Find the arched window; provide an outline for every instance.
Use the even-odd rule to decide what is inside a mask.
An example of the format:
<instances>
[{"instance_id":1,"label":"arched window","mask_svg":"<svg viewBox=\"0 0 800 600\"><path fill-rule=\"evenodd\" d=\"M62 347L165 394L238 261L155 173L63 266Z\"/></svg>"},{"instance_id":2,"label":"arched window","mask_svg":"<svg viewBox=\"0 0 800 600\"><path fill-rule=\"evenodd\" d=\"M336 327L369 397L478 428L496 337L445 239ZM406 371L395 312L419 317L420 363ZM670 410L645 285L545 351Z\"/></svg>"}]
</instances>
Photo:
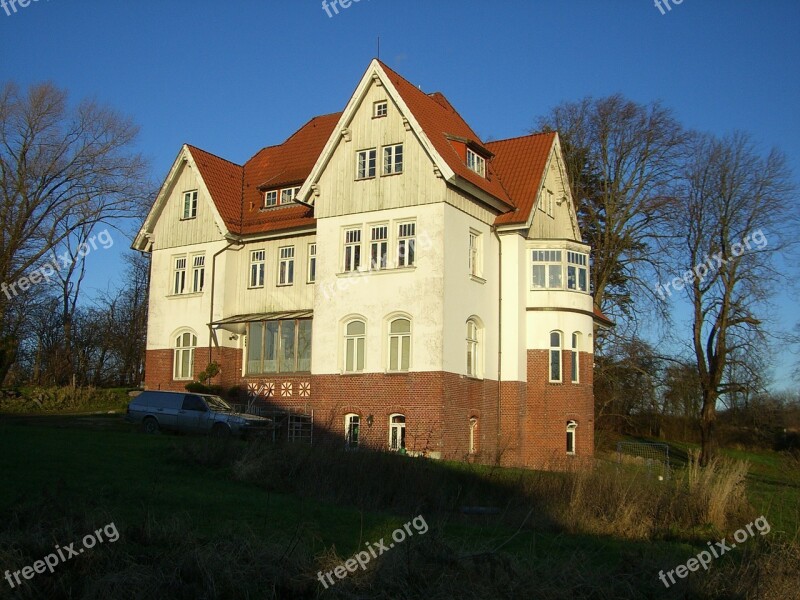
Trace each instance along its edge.
<instances>
[{"instance_id":1,"label":"arched window","mask_svg":"<svg viewBox=\"0 0 800 600\"><path fill-rule=\"evenodd\" d=\"M365 356L366 324L361 320L352 320L345 325L345 345L344 352L345 354L344 367L345 372L359 372L364 370Z\"/></svg>"},{"instance_id":2,"label":"arched window","mask_svg":"<svg viewBox=\"0 0 800 600\"><path fill-rule=\"evenodd\" d=\"M550 332L549 374L549 382L562 382L562 337L561 333L557 331Z\"/></svg>"},{"instance_id":3,"label":"arched window","mask_svg":"<svg viewBox=\"0 0 800 600\"><path fill-rule=\"evenodd\" d=\"M467 369L467 376L480 377L480 358L479 335L479 327L474 319L467 320L466 347Z\"/></svg>"},{"instance_id":4,"label":"arched window","mask_svg":"<svg viewBox=\"0 0 800 600\"><path fill-rule=\"evenodd\" d=\"M195 349L197 345L197 337L191 331L186 331L178 334L175 338L174 355L174 365L173 378L176 380L189 380L193 378L194 360Z\"/></svg>"},{"instance_id":5,"label":"arched window","mask_svg":"<svg viewBox=\"0 0 800 600\"><path fill-rule=\"evenodd\" d=\"M406 430L406 419L404 415L400 414L392 414L390 417L390 428L389 445L391 450L401 450L406 448L406 440L405 436Z\"/></svg>"},{"instance_id":6,"label":"arched window","mask_svg":"<svg viewBox=\"0 0 800 600\"><path fill-rule=\"evenodd\" d=\"M566 453L569 455L574 455L576 447L576 435L577 423L573 420L569 420L571 421L567 421L566 428Z\"/></svg>"},{"instance_id":7,"label":"arched window","mask_svg":"<svg viewBox=\"0 0 800 600\"><path fill-rule=\"evenodd\" d=\"M411 322L409 319L400 317L391 321L389 325L389 371L408 371L410 364Z\"/></svg>"},{"instance_id":8,"label":"arched window","mask_svg":"<svg viewBox=\"0 0 800 600\"><path fill-rule=\"evenodd\" d=\"M572 334L571 347L571 379L572 383L579 383L579 355L580 335L579 331Z\"/></svg>"},{"instance_id":9,"label":"arched window","mask_svg":"<svg viewBox=\"0 0 800 600\"><path fill-rule=\"evenodd\" d=\"M475 416L469 419L469 454L476 454L477 450L477 444L478 436L477 438L478 428L478 420Z\"/></svg>"},{"instance_id":10,"label":"arched window","mask_svg":"<svg viewBox=\"0 0 800 600\"><path fill-rule=\"evenodd\" d=\"M360 415L353 413L345 415L345 429L346 449L353 449L358 448L359 444L360 422Z\"/></svg>"}]
</instances>

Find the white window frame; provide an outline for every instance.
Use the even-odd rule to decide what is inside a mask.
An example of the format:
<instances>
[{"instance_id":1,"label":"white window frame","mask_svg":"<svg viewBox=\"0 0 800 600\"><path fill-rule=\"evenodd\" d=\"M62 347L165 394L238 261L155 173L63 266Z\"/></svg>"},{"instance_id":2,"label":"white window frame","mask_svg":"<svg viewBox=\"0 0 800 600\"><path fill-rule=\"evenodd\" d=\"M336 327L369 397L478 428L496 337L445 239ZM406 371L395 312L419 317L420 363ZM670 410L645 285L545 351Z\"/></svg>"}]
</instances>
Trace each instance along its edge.
<instances>
[{"instance_id":1,"label":"white window frame","mask_svg":"<svg viewBox=\"0 0 800 600\"><path fill-rule=\"evenodd\" d=\"M382 118L388 115L388 100L382 100L374 102L373 107L373 118Z\"/></svg>"},{"instance_id":2,"label":"white window frame","mask_svg":"<svg viewBox=\"0 0 800 600\"><path fill-rule=\"evenodd\" d=\"M353 413L346 414L344 419L345 431L345 449L352 450L358 449L360 442L360 415ZM352 437L355 437L355 441L353 441Z\"/></svg>"},{"instance_id":3,"label":"white window frame","mask_svg":"<svg viewBox=\"0 0 800 600\"><path fill-rule=\"evenodd\" d=\"M573 420L569 420L566 425L566 455L575 455L576 453L577 434L576 432L578 424Z\"/></svg>"},{"instance_id":4,"label":"white window frame","mask_svg":"<svg viewBox=\"0 0 800 600\"><path fill-rule=\"evenodd\" d=\"M576 384L580 383L579 360L580 332L573 332L571 336L571 382Z\"/></svg>"},{"instance_id":5,"label":"white window frame","mask_svg":"<svg viewBox=\"0 0 800 600\"><path fill-rule=\"evenodd\" d=\"M564 289L563 250L539 249L533 249L531 252L531 279L530 290L555 289ZM555 275L560 285L552 285ZM541 280L543 278L544 285L537 285L537 279ZM541 273L541 277L536 274Z\"/></svg>"},{"instance_id":6,"label":"white window frame","mask_svg":"<svg viewBox=\"0 0 800 600\"><path fill-rule=\"evenodd\" d=\"M376 177L377 173L377 148L370 148L357 151L357 166L356 179L358 180L371 179Z\"/></svg>"},{"instance_id":7,"label":"white window frame","mask_svg":"<svg viewBox=\"0 0 800 600\"><path fill-rule=\"evenodd\" d=\"M279 247L278 258L278 286L293 286L294 280L295 249L293 245Z\"/></svg>"},{"instance_id":8,"label":"white window frame","mask_svg":"<svg viewBox=\"0 0 800 600\"><path fill-rule=\"evenodd\" d=\"M273 207L278 205L279 201L279 190L270 190L265 192L264 203L264 207L267 208Z\"/></svg>"},{"instance_id":9,"label":"white window frame","mask_svg":"<svg viewBox=\"0 0 800 600\"><path fill-rule=\"evenodd\" d=\"M469 420L469 446L468 450L470 455L473 455L477 453L478 443L478 438L477 434L478 430L479 420L477 417L471 417Z\"/></svg>"},{"instance_id":10,"label":"white window frame","mask_svg":"<svg viewBox=\"0 0 800 600\"><path fill-rule=\"evenodd\" d=\"M486 169L485 159L470 148L467 148L466 153L466 163L468 168L482 177L485 177Z\"/></svg>"},{"instance_id":11,"label":"white window frame","mask_svg":"<svg viewBox=\"0 0 800 600\"><path fill-rule=\"evenodd\" d=\"M173 380L178 381L193 380L195 351L197 344L197 337L194 332L187 330L182 330L173 337L174 343L173 349L174 353L173 364ZM185 365L184 356L188 356L188 365ZM188 366L188 373L184 371L184 366ZM186 340L188 335L188 344L184 345Z\"/></svg>"},{"instance_id":12,"label":"white window frame","mask_svg":"<svg viewBox=\"0 0 800 600\"><path fill-rule=\"evenodd\" d=\"M588 254L567 250L567 257L566 284L566 289L583 292L588 292Z\"/></svg>"},{"instance_id":13,"label":"white window frame","mask_svg":"<svg viewBox=\"0 0 800 600\"><path fill-rule=\"evenodd\" d=\"M307 279L307 283L314 283L316 279L316 243L309 243L308 246Z\"/></svg>"},{"instance_id":14,"label":"white window frame","mask_svg":"<svg viewBox=\"0 0 800 600\"><path fill-rule=\"evenodd\" d=\"M466 339L466 351L467 367L466 372L468 376L478 378L481 376L480 341L481 330L478 322L474 319L469 319L466 323L467 328Z\"/></svg>"},{"instance_id":15,"label":"white window frame","mask_svg":"<svg viewBox=\"0 0 800 600\"><path fill-rule=\"evenodd\" d=\"M559 331L551 331L548 336L549 346L548 357L549 355L548 366L548 379L550 383L563 383L563 334ZM558 370L558 378L553 378L554 367L557 363ZM557 343L553 343L555 338L552 336L557 336Z\"/></svg>"},{"instance_id":16,"label":"white window frame","mask_svg":"<svg viewBox=\"0 0 800 600\"><path fill-rule=\"evenodd\" d=\"M388 372L409 372L411 368L412 343L413 325L412 321L408 316L398 315L389 319L388 324L388 347L387 345ZM408 332L392 332L392 325L399 321L408 321ZM394 362L392 355L393 344L396 344L397 351ZM407 365L403 361L404 351L407 347Z\"/></svg>"},{"instance_id":17,"label":"white window frame","mask_svg":"<svg viewBox=\"0 0 800 600\"><path fill-rule=\"evenodd\" d=\"M416 220L397 223L397 246L396 267L411 267L416 265Z\"/></svg>"},{"instance_id":18,"label":"white window frame","mask_svg":"<svg viewBox=\"0 0 800 600\"><path fill-rule=\"evenodd\" d=\"M389 223L370 225L370 270L384 270L388 268L389 246Z\"/></svg>"},{"instance_id":19,"label":"white window frame","mask_svg":"<svg viewBox=\"0 0 800 600\"><path fill-rule=\"evenodd\" d=\"M281 205L293 203L296 196L300 189L298 185L297 187L283 188L280 192L280 199L279 201Z\"/></svg>"},{"instance_id":20,"label":"white window frame","mask_svg":"<svg viewBox=\"0 0 800 600\"><path fill-rule=\"evenodd\" d=\"M343 355L344 359L342 364L343 372L348 373L358 373L363 372L365 367L366 347L366 332L367 328L366 321L362 318L352 318L347 321L344 326L344 338ZM363 324L363 333L350 333L350 326L357 323Z\"/></svg>"},{"instance_id":21,"label":"white window frame","mask_svg":"<svg viewBox=\"0 0 800 600\"><path fill-rule=\"evenodd\" d=\"M406 432L407 420L405 415L401 413L394 413L389 416L389 446L390 450L399 451L406 448ZM396 418L398 422L395 423Z\"/></svg>"},{"instance_id":22,"label":"white window frame","mask_svg":"<svg viewBox=\"0 0 800 600\"><path fill-rule=\"evenodd\" d=\"M172 295L180 295L186 293L186 285L187 267L188 259L186 255L181 255L177 256L173 256L172 283Z\"/></svg>"},{"instance_id":23,"label":"white window frame","mask_svg":"<svg viewBox=\"0 0 800 600\"><path fill-rule=\"evenodd\" d=\"M205 275L205 254L196 254L192 256L192 293L201 293L204 291Z\"/></svg>"},{"instance_id":24,"label":"white window frame","mask_svg":"<svg viewBox=\"0 0 800 600\"><path fill-rule=\"evenodd\" d=\"M250 250L248 289L264 288L265 283L266 249Z\"/></svg>"},{"instance_id":25,"label":"white window frame","mask_svg":"<svg viewBox=\"0 0 800 600\"><path fill-rule=\"evenodd\" d=\"M481 278L482 274L482 237L480 232L471 228L469 232L468 262L469 274L473 277Z\"/></svg>"},{"instance_id":26,"label":"white window frame","mask_svg":"<svg viewBox=\"0 0 800 600\"><path fill-rule=\"evenodd\" d=\"M187 220L196 218L197 214L198 196L198 191L196 190L184 192L183 216L182 219Z\"/></svg>"},{"instance_id":27,"label":"white window frame","mask_svg":"<svg viewBox=\"0 0 800 600\"><path fill-rule=\"evenodd\" d=\"M404 158L403 143L383 147L383 156L382 175L386 176L388 175L399 174L403 172L403 164Z\"/></svg>"},{"instance_id":28,"label":"white window frame","mask_svg":"<svg viewBox=\"0 0 800 600\"><path fill-rule=\"evenodd\" d=\"M361 266L362 242L362 228L360 227L348 227L343 230L343 272L358 272Z\"/></svg>"}]
</instances>

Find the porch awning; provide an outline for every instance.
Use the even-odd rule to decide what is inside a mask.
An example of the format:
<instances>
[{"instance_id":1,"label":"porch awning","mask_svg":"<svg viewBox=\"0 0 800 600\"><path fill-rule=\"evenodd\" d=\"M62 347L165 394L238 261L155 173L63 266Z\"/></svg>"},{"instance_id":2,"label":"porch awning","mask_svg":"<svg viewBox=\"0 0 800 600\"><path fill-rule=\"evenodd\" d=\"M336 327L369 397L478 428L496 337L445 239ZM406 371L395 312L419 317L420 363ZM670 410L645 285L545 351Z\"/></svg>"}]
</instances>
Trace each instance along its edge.
<instances>
[{"instance_id":1,"label":"porch awning","mask_svg":"<svg viewBox=\"0 0 800 600\"><path fill-rule=\"evenodd\" d=\"M228 317L211 322L210 326L215 329L222 329L236 333L244 333L246 323L250 322L280 320L305 319L313 317L313 310L300 310L296 311L282 311L262 313L256 313L237 315Z\"/></svg>"}]
</instances>

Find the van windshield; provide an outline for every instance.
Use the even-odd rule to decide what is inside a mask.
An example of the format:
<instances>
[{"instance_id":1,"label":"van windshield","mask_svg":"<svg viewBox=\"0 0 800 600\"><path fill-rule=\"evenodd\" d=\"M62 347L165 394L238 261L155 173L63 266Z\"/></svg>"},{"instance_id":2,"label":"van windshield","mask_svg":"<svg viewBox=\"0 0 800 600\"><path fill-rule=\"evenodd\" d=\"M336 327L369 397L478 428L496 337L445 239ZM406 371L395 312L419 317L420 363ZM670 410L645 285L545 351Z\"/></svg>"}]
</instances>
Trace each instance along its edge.
<instances>
[{"instance_id":1,"label":"van windshield","mask_svg":"<svg viewBox=\"0 0 800 600\"><path fill-rule=\"evenodd\" d=\"M204 396L207 403L212 410L223 411L232 411L232 408L221 398L217 396Z\"/></svg>"}]
</instances>

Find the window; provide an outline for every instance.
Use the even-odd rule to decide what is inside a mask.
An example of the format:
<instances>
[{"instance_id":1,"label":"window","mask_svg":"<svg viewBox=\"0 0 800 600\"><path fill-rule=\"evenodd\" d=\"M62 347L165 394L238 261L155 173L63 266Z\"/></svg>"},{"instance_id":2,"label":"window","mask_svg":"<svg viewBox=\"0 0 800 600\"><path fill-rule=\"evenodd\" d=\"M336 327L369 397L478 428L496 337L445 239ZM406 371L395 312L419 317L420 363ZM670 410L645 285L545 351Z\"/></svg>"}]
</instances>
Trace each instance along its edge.
<instances>
[{"instance_id":1,"label":"window","mask_svg":"<svg viewBox=\"0 0 800 600\"><path fill-rule=\"evenodd\" d=\"M316 276L316 243L308 244L308 258L307 283L314 283Z\"/></svg>"},{"instance_id":2,"label":"window","mask_svg":"<svg viewBox=\"0 0 800 600\"><path fill-rule=\"evenodd\" d=\"M566 453L569 455L574 455L576 446L576 435L577 423L573 420L569 420L571 421L567 421L566 430Z\"/></svg>"},{"instance_id":3,"label":"window","mask_svg":"<svg viewBox=\"0 0 800 600\"><path fill-rule=\"evenodd\" d=\"M476 277L480 277L481 273L481 240L480 233L470 229L469 236L468 262L470 275Z\"/></svg>"},{"instance_id":4,"label":"window","mask_svg":"<svg viewBox=\"0 0 800 600\"><path fill-rule=\"evenodd\" d=\"M203 412L208 412L208 408L200 396L190 394L186 394L184 398L182 406L182 410L186 411Z\"/></svg>"},{"instance_id":5,"label":"window","mask_svg":"<svg viewBox=\"0 0 800 600\"><path fill-rule=\"evenodd\" d=\"M294 246L279 247L278 285L292 285L294 280Z\"/></svg>"},{"instance_id":6,"label":"window","mask_svg":"<svg viewBox=\"0 0 800 600\"><path fill-rule=\"evenodd\" d=\"M571 379L572 383L579 383L579 346L580 334L576 332L572 334L571 347L572 347L571 354Z\"/></svg>"},{"instance_id":7,"label":"window","mask_svg":"<svg viewBox=\"0 0 800 600\"><path fill-rule=\"evenodd\" d=\"M390 437L389 441L390 449L398 451L406 448L406 439L405 435L406 431L406 419L404 415L400 414L394 414L390 416Z\"/></svg>"},{"instance_id":8,"label":"window","mask_svg":"<svg viewBox=\"0 0 800 600\"><path fill-rule=\"evenodd\" d=\"M344 261L344 272L357 271L361 264L360 260L361 246L361 228L345 230Z\"/></svg>"},{"instance_id":9,"label":"window","mask_svg":"<svg viewBox=\"0 0 800 600\"><path fill-rule=\"evenodd\" d=\"M467 376L479 377L479 329L477 323L471 319L467 321L466 349L467 367Z\"/></svg>"},{"instance_id":10,"label":"window","mask_svg":"<svg viewBox=\"0 0 800 600\"><path fill-rule=\"evenodd\" d=\"M365 353L366 327L365 322L358 320L348 322L345 328L345 355L344 368L345 372L361 372L364 368Z\"/></svg>"},{"instance_id":11,"label":"window","mask_svg":"<svg viewBox=\"0 0 800 600\"><path fill-rule=\"evenodd\" d=\"M388 112L388 101L379 101L374 103L373 108L373 117L378 118L387 116Z\"/></svg>"},{"instance_id":12,"label":"window","mask_svg":"<svg viewBox=\"0 0 800 600\"><path fill-rule=\"evenodd\" d=\"M562 382L562 362L561 339L561 332L550 332L550 347L549 370L549 382Z\"/></svg>"},{"instance_id":13,"label":"window","mask_svg":"<svg viewBox=\"0 0 800 600\"><path fill-rule=\"evenodd\" d=\"M415 262L415 222L399 224L398 229L398 253L396 265L400 267L414 266Z\"/></svg>"},{"instance_id":14,"label":"window","mask_svg":"<svg viewBox=\"0 0 800 600\"><path fill-rule=\"evenodd\" d=\"M383 169L382 174L387 175L399 173L402 173L403 169L403 147L402 143L397 145L383 147Z\"/></svg>"},{"instance_id":15,"label":"window","mask_svg":"<svg viewBox=\"0 0 800 600\"><path fill-rule=\"evenodd\" d=\"M291 188L281 189L281 193L280 204L288 204L293 202L296 196L300 189L300 187L295 187Z\"/></svg>"},{"instance_id":16,"label":"window","mask_svg":"<svg viewBox=\"0 0 800 600\"><path fill-rule=\"evenodd\" d=\"M195 255L193 258L192 285L192 292L197 293L202 292L204 288L204 279L205 255Z\"/></svg>"},{"instance_id":17,"label":"window","mask_svg":"<svg viewBox=\"0 0 800 600\"><path fill-rule=\"evenodd\" d=\"M467 149L466 153L467 159L467 164L468 168L483 177L485 177L485 159L470 149Z\"/></svg>"},{"instance_id":18,"label":"window","mask_svg":"<svg viewBox=\"0 0 800 600\"><path fill-rule=\"evenodd\" d=\"M403 318L398 318L390 322L389 333L389 371L409 371L410 361L411 323L409 319Z\"/></svg>"},{"instance_id":19,"label":"window","mask_svg":"<svg viewBox=\"0 0 800 600\"><path fill-rule=\"evenodd\" d=\"M345 431L346 449L354 449L358 448L359 442L360 416L356 414L352 413L345 416Z\"/></svg>"},{"instance_id":20,"label":"window","mask_svg":"<svg viewBox=\"0 0 800 600\"><path fill-rule=\"evenodd\" d=\"M469 454L476 454L477 450L477 438L478 420L475 416L469 419Z\"/></svg>"},{"instance_id":21,"label":"window","mask_svg":"<svg viewBox=\"0 0 800 600\"><path fill-rule=\"evenodd\" d=\"M250 273L249 288L264 287L265 271L265 250L259 250L251 251L250 260Z\"/></svg>"},{"instance_id":22,"label":"window","mask_svg":"<svg viewBox=\"0 0 800 600\"><path fill-rule=\"evenodd\" d=\"M387 268L388 245L388 225L381 225L371 227L370 259L371 257L370 268L374 270L381 270Z\"/></svg>"},{"instance_id":23,"label":"window","mask_svg":"<svg viewBox=\"0 0 800 600\"><path fill-rule=\"evenodd\" d=\"M583 292L587 292L587 282L588 270L587 268L588 258L586 254L569 251L567 253L567 289L574 290L578 289Z\"/></svg>"},{"instance_id":24,"label":"window","mask_svg":"<svg viewBox=\"0 0 800 600\"><path fill-rule=\"evenodd\" d=\"M196 191L184 192L183 219L191 219L196 217L197 213L197 204L198 192Z\"/></svg>"},{"instance_id":25,"label":"window","mask_svg":"<svg viewBox=\"0 0 800 600\"><path fill-rule=\"evenodd\" d=\"M184 255L183 257L174 257L173 284L173 294L183 294L185 290L187 258Z\"/></svg>"},{"instance_id":26,"label":"window","mask_svg":"<svg viewBox=\"0 0 800 600\"><path fill-rule=\"evenodd\" d=\"M554 210L554 196L553 192L549 189L545 189L542 191L542 195L540 203L540 210L549 216L553 218Z\"/></svg>"},{"instance_id":27,"label":"window","mask_svg":"<svg viewBox=\"0 0 800 600\"><path fill-rule=\"evenodd\" d=\"M311 343L312 321L307 318L297 320L281 320L254 322L248 324L246 371L248 375L273 373L304 372L310 371L311 361Z\"/></svg>"},{"instance_id":28,"label":"window","mask_svg":"<svg viewBox=\"0 0 800 600\"><path fill-rule=\"evenodd\" d=\"M270 190L265 193L265 198L264 207L270 207L278 205L278 190Z\"/></svg>"},{"instance_id":29,"label":"window","mask_svg":"<svg viewBox=\"0 0 800 600\"><path fill-rule=\"evenodd\" d=\"M357 154L358 159L357 164L357 179L373 178L376 174L376 156L377 150L375 148L359 151Z\"/></svg>"},{"instance_id":30,"label":"window","mask_svg":"<svg viewBox=\"0 0 800 600\"><path fill-rule=\"evenodd\" d=\"M195 349L197 344L197 338L192 332L184 332L177 335L175 339L173 380L190 380L193 378L194 358Z\"/></svg>"},{"instance_id":31,"label":"window","mask_svg":"<svg viewBox=\"0 0 800 600\"><path fill-rule=\"evenodd\" d=\"M563 287L562 282L562 252L559 250L532 250L532 280L531 285L532 289L542 289L546 288L559 289Z\"/></svg>"}]
</instances>

